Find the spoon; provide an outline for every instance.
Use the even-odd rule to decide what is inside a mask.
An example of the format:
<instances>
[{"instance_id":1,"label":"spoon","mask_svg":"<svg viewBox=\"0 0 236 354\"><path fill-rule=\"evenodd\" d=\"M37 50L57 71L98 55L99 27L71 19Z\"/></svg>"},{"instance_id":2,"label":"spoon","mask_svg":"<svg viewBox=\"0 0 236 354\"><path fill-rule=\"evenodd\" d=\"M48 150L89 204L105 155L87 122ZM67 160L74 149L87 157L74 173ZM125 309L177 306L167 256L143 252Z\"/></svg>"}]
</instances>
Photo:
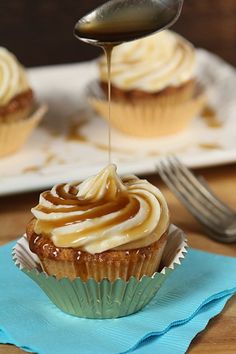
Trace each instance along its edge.
<instances>
[{"instance_id":1,"label":"spoon","mask_svg":"<svg viewBox=\"0 0 236 354\"><path fill-rule=\"evenodd\" d=\"M75 36L81 40L95 45L102 46L109 44L115 45L120 43L134 40L169 27L177 20L180 14L184 0L110 0L83 17L76 23L74 30Z\"/></svg>"}]
</instances>

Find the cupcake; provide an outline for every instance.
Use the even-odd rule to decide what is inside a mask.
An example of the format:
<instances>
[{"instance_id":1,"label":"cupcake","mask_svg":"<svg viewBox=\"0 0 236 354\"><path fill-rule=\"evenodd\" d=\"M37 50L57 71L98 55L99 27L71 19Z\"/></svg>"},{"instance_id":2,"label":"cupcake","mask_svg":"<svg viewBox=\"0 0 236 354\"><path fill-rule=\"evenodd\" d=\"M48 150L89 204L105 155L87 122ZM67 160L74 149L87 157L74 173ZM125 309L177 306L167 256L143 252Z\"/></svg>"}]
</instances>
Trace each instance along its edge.
<instances>
[{"instance_id":1,"label":"cupcake","mask_svg":"<svg viewBox=\"0 0 236 354\"><path fill-rule=\"evenodd\" d=\"M175 134L186 129L194 116L200 112L204 102L204 98L201 88L197 85L196 70L196 59L195 50L192 44L179 35L166 29L160 33L115 47L112 53L111 78L112 98L111 122L113 126L125 133L136 136L151 137ZM108 120L108 112L106 99L107 93L107 66L106 59L104 55L99 62L99 69L100 77L98 90L92 93L90 101L95 110L104 118Z\"/></svg>"},{"instance_id":2,"label":"cupcake","mask_svg":"<svg viewBox=\"0 0 236 354\"><path fill-rule=\"evenodd\" d=\"M106 278L112 282L120 278L127 281L132 277L140 279L144 276L152 276L159 266L167 238L169 222L169 213L165 199L160 190L149 183L132 175L121 178L117 175L115 165L109 165L95 176L88 178L83 183L62 184L55 186L49 191L43 192L40 196L39 204L31 210L34 216L27 227L27 236L30 250L37 255L45 272L49 275L54 275L57 279L66 278L72 280L78 278L86 282L91 278L98 282Z\"/></svg>"},{"instance_id":3,"label":"cupcake","mask_svg":"<svg viewBox=\"0 0 236 354\"><path fill-rule=\"evenodd\" d=\"M52 302L60 309L68 314L79 317L100 319L111 318L116 318L133 314L146 306L156 294L170 274L180 265L187 251L185 234L174 225L169 225L169 213L165 199L160 190L146 181L131 175L121 178L116 174L116 165L109 165L95 176L91 177L80 183L62 184L56 186L40 195L39 204L31 210L34 217L28 224L26 234L21 237L13 249L13 260L17 267L39 285ZM57 310L52 307L50 311Z\"/></svg>"},{"instance_id":4,"label":"cupcake","mask_svg":"<svg viewBox=\"0 0 236 354\"><path fill-rule=\"evenodd\" d=\"M14 55L6 49L0 46L0 157L11 153L19 149L23 144L33 129L38 123L45 111L44 107L33 113L34 109L34 94L28 82L24 68L18 61Z\"/></svg>"}]
</instances>

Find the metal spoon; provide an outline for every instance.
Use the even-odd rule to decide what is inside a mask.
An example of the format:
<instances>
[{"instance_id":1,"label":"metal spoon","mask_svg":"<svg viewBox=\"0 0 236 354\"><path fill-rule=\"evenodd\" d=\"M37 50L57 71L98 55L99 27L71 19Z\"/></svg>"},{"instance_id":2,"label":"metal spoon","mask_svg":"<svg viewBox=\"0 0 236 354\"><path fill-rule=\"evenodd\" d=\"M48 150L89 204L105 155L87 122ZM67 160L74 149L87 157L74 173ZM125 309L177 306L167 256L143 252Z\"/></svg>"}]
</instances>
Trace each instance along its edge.
<instances>
[{"instance_id":1,"label":"metal spoon","mask_svg":"<svg viewBox=\"0 0 236 354\"><path fill-rule=\"evenodd\" d=\"M81 40L96 45L103 46L107 44L113 44L113 45L137 39L169 27L177 20L180 14L184 0L110 0L83 17L76 24L74 30L75 36Z\"/></svg>"}]
</instances>

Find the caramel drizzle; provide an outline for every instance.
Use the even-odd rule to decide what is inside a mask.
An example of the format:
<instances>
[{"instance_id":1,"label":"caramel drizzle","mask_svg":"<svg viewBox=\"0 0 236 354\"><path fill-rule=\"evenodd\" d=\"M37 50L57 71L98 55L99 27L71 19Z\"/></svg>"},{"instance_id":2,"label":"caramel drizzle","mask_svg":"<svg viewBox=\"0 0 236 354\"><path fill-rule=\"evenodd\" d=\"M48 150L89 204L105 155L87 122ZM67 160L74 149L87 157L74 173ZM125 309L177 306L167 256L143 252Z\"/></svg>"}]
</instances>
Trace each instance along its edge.
<instances>
[{"instance_id":1,"label":"caramel drizzle","mask_svg":"<svg viewBox=\"0 0 236 354\"><path fill-rule=\"evenodd\" d=\"M119 190L114 194L115 187L113 179L107 179L106 191L101 199L95 201L92 199L84 199L77 196L79 189L79 185L72 185L66 193L65 188L66 184L60 184L55 188L56 196L49 191L42 193L43 198L51 204L50 207L44 206L39 204L35 209L46 214L57 213L65 213L65 216L55 220L37 220L38 226L41 230L44 230L44 234L49 234L53 228L56 228L72 224L78 224L84 221L90 220L118 212L118 215L105 221L87 228L83 231L79 230L65 236L68 242L72 242L76 233L77 240L85 237L95 231L100 232L108 227L114 226L134 217L140 211L140 204L136 197L139 193L135 193L135 195L129 194L126 190L122 191ZM142 193L141 198L144 199L149 207L146 220L148 220L151 212L151 207L147 197L146 199ZM125 182L128 184L134 180L132 179L126 178ZM75 215L67 215L71 212L79 212ZM136 229L137 225L129 230ZM142 192L142 188L140 188L140 192Z\"/></svg>"},{"instance_id":2,"label":"caramel drizzle","mask_svg":"<svg viewBox=\"0 0 236 354\"><path fill-rule=\"evenodd\" d=\"M75 222L79 222L92 219L110 214L118 211L122 209L127 207L127 205L134 205L134 198L133 200L126 197L121 197L118 201L105 203L102 201L93 205L92 209L88 206L80 208L79 206L73 209L73 211L82 211L87 210L83 214L79 215L67 216L59 219L61 220L49 221L42 221L46 225L53 225L58 227L61 226L70 224ZM68 209L60 210L62 209L51 209L51 210L41 207L40 210L47 213L54 212L52 213L63 212L67 213Z\"/></svg>"}]
</instances>

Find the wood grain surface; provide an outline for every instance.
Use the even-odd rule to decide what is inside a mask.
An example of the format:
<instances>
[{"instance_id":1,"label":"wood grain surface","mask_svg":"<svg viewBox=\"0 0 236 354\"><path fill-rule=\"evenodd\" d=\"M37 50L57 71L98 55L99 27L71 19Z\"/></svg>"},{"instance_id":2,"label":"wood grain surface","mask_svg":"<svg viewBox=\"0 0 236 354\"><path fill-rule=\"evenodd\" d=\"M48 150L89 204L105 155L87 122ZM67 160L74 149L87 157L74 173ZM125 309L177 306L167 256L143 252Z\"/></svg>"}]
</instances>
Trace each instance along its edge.
<instances>
[{"instance_id":1,"label":"wood grain surface","mask_svg":"<svg viewBox=\"0 0 236 354\"><path fill-rule=\"evenodd\" d=\"M25 66L32 66L81 61L91 59L101 54L101 50L78 41L73 35L73 28L77 20L95 7L105 2L105 0L88 0L84 1L64 0L57 1L53 0L42 1L22 0L0 0L0 45L8 48L15 53ZM196 47L203 47L219 55L231 63L236 66L236 0L185 0L182 14L173 29L183 35L193 43Z\"/></svg>"},{"instance_id":2,"label":"wood grain surface","mask_svg":"<svg viewBox=\"0 0 236 354\"><path fill-rule=\"evenodd\" d=\"M206 329L194 339L187 353L196 354L210 354L213 352L217 354L236 354L236 297L233 297L227 304L222 313L210 321ZM218 243L206 237L200 226L189 213L163 184L160 180L157 175L143 176L148 179L153 184L161 188L167 199L170 209L172 222L176 224L188 234L189 243L191 247L215 253L236 257L236 244L230 245ZM29 193L0 198L0 245L15 239L24 233L26 224L31 217L30 208L36 204L38 200L39 192ZM220 197L233 208L236 209L236 200L235 196L236 186L236 165L230 165L195 171L205 177L214 191ZM0 345L0 354L19 354L24 352L13 346L5 345Z\"/></svg>"}]
</instances>

